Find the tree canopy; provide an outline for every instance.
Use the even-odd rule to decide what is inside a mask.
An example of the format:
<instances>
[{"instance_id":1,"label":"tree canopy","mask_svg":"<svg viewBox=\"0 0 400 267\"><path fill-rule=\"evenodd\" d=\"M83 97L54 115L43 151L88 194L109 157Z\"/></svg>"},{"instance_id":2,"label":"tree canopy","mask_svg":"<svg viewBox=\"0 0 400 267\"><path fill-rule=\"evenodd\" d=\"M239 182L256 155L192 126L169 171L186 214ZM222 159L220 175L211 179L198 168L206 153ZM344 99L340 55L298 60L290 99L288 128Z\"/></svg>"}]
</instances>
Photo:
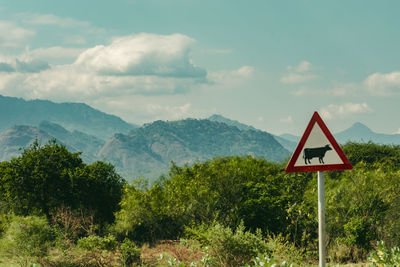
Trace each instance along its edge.
<instances>
[{"instance_id":1,"label":"tree canopy","mask_svg":"<svg viewBox=\"0 0 400 267\"><path fill-rule=\"evenodd\" d=\"M89 165L82 162L79 153L71 153L64 146L52 141L42 146L35 142L23 151L22 155L7 162L0 163L0 193L8 209L16 214L25 216L33 214L38 215L44 215L48 217L59 208L64 207L85 210L92 212L99 223L109 223L113 221L114 217L113 213L118 209L121 198L124 181L115 171L113 165L99 161Z\"/></svg>"}]
</instances>

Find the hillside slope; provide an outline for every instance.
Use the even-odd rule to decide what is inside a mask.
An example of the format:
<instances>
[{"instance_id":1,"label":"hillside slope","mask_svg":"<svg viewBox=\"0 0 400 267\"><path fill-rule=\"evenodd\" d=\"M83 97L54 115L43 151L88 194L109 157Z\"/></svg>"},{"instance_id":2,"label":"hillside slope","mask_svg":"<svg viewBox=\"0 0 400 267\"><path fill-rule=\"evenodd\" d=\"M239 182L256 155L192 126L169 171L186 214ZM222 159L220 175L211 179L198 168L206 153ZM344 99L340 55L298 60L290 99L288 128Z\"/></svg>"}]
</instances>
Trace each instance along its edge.
<instances>
[{"instance_id":1,"label":"hillside slope","mask_svg":"<svg viewBox=\"0 0 400 267\"><path fill-rule=\"evenodd\" d=\"M289 152L285 149L275 140L273 136L265 132L251 130L243 131L235 127L222 123L205 120L186 119L184 120L171 122L157 121L132 131L128 134L117 134L107 141L105 145L100 151L98 155L100 159L104 159L113 163L122 172L129 177L138 176L154 177L167 172L171 161L173 161L179 165L210 159L220 156L247 155L252 155L256 157L263 157L269 160L278 161L285 159L289 156Z\"/></svg>"}]
</instances>

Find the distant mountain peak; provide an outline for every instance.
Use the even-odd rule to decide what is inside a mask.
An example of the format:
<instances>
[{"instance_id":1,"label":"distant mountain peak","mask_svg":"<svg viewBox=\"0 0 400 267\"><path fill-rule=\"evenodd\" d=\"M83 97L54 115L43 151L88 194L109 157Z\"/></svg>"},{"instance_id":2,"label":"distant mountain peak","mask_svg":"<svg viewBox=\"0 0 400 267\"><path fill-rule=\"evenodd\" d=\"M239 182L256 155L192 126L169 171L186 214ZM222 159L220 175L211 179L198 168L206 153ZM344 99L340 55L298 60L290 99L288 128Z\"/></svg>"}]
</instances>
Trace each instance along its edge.
<instances>
[{"instance_id":1,"label":"distant mountain peak","mask_svg":"<svg viewBox=\"0 0 400 267\"><path fill-rule=\"evenodd\" d=\"M368 127L364 124L359 122L355 122L351 127L346 130L347 131L355 133L364 133L362 134L369 133L373 133L373 131Z\"/></svg>"}]
</instances>

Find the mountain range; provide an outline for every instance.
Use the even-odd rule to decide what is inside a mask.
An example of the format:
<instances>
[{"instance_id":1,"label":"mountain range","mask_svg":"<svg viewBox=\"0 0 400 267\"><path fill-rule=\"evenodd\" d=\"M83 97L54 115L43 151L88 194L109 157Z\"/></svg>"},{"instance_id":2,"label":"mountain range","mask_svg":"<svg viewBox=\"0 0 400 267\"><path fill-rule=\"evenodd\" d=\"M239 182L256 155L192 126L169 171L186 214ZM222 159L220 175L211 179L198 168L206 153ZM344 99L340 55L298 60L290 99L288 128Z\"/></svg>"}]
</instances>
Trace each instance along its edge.
<instances>
[{"instance_id":1,"label":"mountain range","mask_svg":"<svg viewBox=\"0 0 400 267\"><path fill-rule=\"evenodd\" d=\"M128 123L118 117L104 113L85 104L73 103L56 103L44 100L36 100L28 101L17 98L0 96L0 161L8 160L20 154L23 148L28 147L35 139L43 145L52 139L56 139L58 143L64 144L71 152L82 152L82 158L89 163L98 160L108 161L115 165L117 170L128 180L142 176L153 180L162 174L166 174L172 161L178 165L189 164L222 156L248 155L278 162L288 158L297 145L299 137L288 134L277 136L231 119L226 118L220 115L213 115L206 119L188 119L176 121L156 121L140 126ZM339 144L347 141L366 142L370 141L386 144L400 144L400 134L391 135L375 133L366 126L360 123L355 123L352 127L334 135Z\"/></svg>"},{"instance_id":2,"label":"mountain range","mask_svg":"<svg viewBox=\"0 0 400 267\"><path fill-rule=\"evenodd\" d=\"M77 130L97 137L106 140L118 132L126 133L133 129L137 128L138 126L126 122L116 116L107 114L82 103L56 103L45 100L31 100L27 101L20 98L8 97L0 95L0 131L6 130L16 125L38 126L43 121L47 121L59 124L70 131Z\"/></svg>"},{"instance_id":3,"label":"mountain range","mask_svg":"<svg viewBox=\"0 0 400 267\"><path fill-rule=\"evenodd\" d=\"M371 142L381 144L396 145L400 145L400 134L386 134L373 132L372 130L365 125L359 122L356 122L349 128L343 131L333 134L337 142L343 144L347 142L355 142L364 143ZM296 143L300 140L299 136L288 134L283 134L278 136L291 142Z\"/></svg>"},{"instance_id":4,"label":"mountain range","mask_svg":"<svg viewBox=\"0 0 400 267\"><path fill-rule=\"evenodd\" d=\"M114 163L118 169L124 170L125 173L137 175L152 176L156 173L167 173L171 160L180 165L187 164L191 164L197 161L202 161L216 157L239 155L243 156L250 155L257 157L262 157L268 160L276 161L280 161L290 156L290 153L277 142L272 135L266 132L251 130L241 130L236 127L223 123L207 120L186 119L172 122L156 121L134 130L127 134L117 134L110 138L99 153L99 157Z\"/></svg>"}]
</instances>

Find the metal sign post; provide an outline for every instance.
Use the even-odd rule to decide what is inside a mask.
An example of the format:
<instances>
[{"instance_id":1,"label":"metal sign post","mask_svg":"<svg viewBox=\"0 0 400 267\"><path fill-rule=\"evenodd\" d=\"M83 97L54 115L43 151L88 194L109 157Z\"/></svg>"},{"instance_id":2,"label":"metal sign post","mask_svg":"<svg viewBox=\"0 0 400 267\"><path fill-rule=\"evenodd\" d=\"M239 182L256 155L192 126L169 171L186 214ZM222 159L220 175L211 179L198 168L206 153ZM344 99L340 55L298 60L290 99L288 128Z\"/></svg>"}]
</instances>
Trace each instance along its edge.
<instances>
[{"instance_id":1,"label":"metal sign post","mask_svg":"<svg viewBox=\"0 0 400 267\"><path fill-rule=\"evenodd\" d=\"M325 198L324 171L337 170L345 170L352 169L352 165L343 152L338 144L317 112L314 113L289 162L285 170L287 172L318 172L318 195L319 247L319 267L325 267L326 263L326 250L325 243L326 239L325 222Z\"/></svg>"},{"instance_id":2,"label":"metal sign post","mask_svg":"<svg viewBox=\"0 0 400 267\"><path fill-rule=\"evenodd\" d=\"M326 241L325 234L325 193L324 172L322 171L318 171L318 207L319 235L319 267L325 267L326 261L326 254L325 239Z\"/></svg>"}]
</instances>

